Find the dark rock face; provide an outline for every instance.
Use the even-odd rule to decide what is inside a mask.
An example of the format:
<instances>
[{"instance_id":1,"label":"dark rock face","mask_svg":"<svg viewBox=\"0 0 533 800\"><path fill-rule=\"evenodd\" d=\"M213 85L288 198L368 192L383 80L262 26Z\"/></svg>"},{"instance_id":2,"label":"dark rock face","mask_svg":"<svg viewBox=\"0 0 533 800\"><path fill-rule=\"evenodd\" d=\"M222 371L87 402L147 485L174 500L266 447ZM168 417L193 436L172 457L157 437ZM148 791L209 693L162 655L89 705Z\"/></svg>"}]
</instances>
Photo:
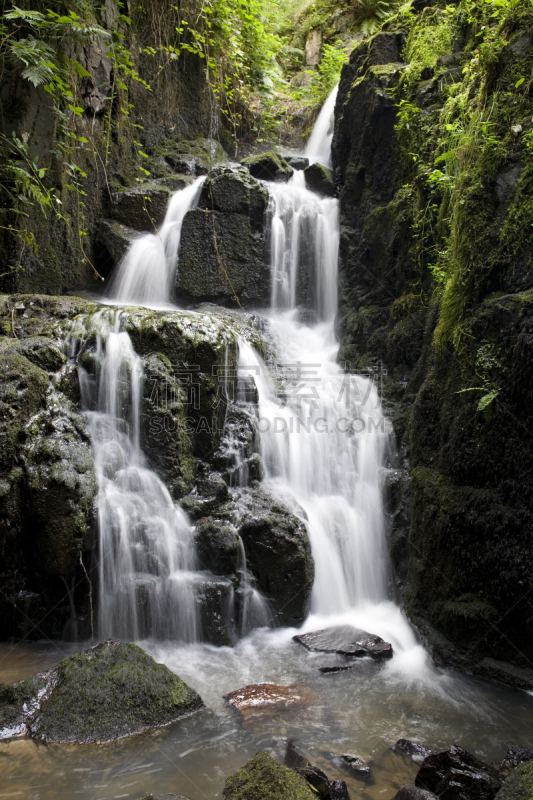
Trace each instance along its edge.
<instances>
[{"instance_id":1,"label":"dark rock face","mask_svg":"<svg viewBox=\"0 0 533 800\"><path fill-rule=\"evenodd\" d=\"M262 489L257 489L245 501L248 505L238 529L244 544L248 568L255 578L259 589L270 601L275 619L279 625L300 625L307 615L314 576L314 567L309 539L305 524L284 504Z\"/></svg>"},{"instance_id":2,"label":"dark rock face","mask_svg":"<svg viewBox=\"0 0 533 800\"><path fill-rule=\"evenodd\" d=\"M312 800L317 797L305 779L289 768L278 763L265 752L259 752L236 773L227 780L223 790L223 800Z\"/></svg>"},{"instance_id":3,"label":"dark rock face","mask_svg":"<svg viewBox=\"0 0 533 800\"><path fill-rule=\"evenodd\" d=\"M533 638L522 622L533 614L532 578L527 566L533 552L533 496L528 487L533 484L530 344L533 325L528 303L531 290L531 253L518 222L521 208L531 208L531 190L522 146L509 135L505 151L489 164L480 154L462 175L454 196L461 199L461 231L468 232L459 258L463 293L447 283L449 295L464 312L455 334L437 346L436 333L450 314L428 264L444 246L435 222L443 209L442 198L417 172L409 153L419 154L425 164L433 163L445 124L446 83L463 80L462 65L468 33L460 24L449 48L419 80L403 81L398 93L392 94L406 68L405 31L384 31L358 45L342 71L337 103L333 151L335 184L339 186L341 215L339 321L342 337L339 360L382 381L385 409L394 424L400 457L389 466L404 468L404 474L388 484L388 502L392 520L391 552L405 609L440 663L452 663L475 674L520 688L533 687ZM532 59L524 44L531 39L528 32L517 30L505 48L495 73L481 70L479 85L503 129L510 110L494 86L511 86L518 59ZM432 232L421 242L416 231L417 214L435 204ZM417 108L416 122L398 127L398 102ZM419 6L416 28L427 36L434 12ZM470 388L483 386L478 377L483 362L487 384L497 395ZM490 406L484 410L478 406L483 396Z\"/></svg>"},{"instance_id":4,"label":"dark rock face","mask_svg":"<svg viewBox=\"0 0 533 800\"><path fill-rule=\"evenodd\" d=\"M336 195L336 191L331 170L318 163L314 163L304 169L305 180L307 188L319 194L332 197Z\"/></svg>"},{"instance_id":5,"label":"dark rock face","mask_svg":"<svg viewBox=\"0 0 533 800\"><path fill-rule=\"evenodd\" d=\"M207 301L225 303L235 306L239 303L245 307L267 307L270 295L270 272L264 258L264 235L262 225L254 221L257 210L253 209L253 215L206 210L196 208L187 213L183 222L175 289L177 298L198 302Z\"/></svg>"},{"instance_id":6,"label":"dark rock face","mask_svg":"<svg viewBox=\"0 0 533 800\"><path fill-rule=\"evenodd\" d=\"M533 761L533 751L531 751L516 745L509 746L505 757L502 762L502 766L509 767L515 767L522 763Z\"/></svg>"},{"instance_id":7,"label":"dark rock face","mask_svg":"<svg viewBox=\"0 0 533 800\"><path fill-rule=\"evenodd\" d=\"M49 743L102 743L128 737L146 730L167 725L202 708L203 704L200 697L166 667L157 663L136 645L108 641L79 654L65 657L55 669L3 689L0 698L0 738L30 736L38 741Z\"/></svg>"},{"instance_id":8,"label":"dark rock face","mask_svg":"<svg viewBox=\"0 0 533 800\"><path fill-rule=\"evenodd\" d=\"M98 243L102 250L99 262L101 264L109 261L108 267L109 271L120 262L133 242L140 234L132 228L127 225L122 224L113 220L104 219L100 221L98 229Z\"/></svg>"},{"instance_id":9,"label":"dark rock face","mask_svg":"<svg viewBox=\"0 0 533 800\"><path fill-rule=\"evenodd\" d=\"M309 160L307 157L299 156L289 156L284 158L292 168L297 171L305 170L305 168L309 166Z\"/></svg>"},{"instance_id":10,"label":"dark rock face","mask_svg":"<svg viewBox=\"0 0 533 800\"><path fill-rule=\"evenodd\" d=\"M492 800L496 795L501 787L502 779L500 773L490 766L482 762L461 747L454 746L426 757L415 779L415 786L436 794L445 800Z\"/></svg>"},{"instance_id":11,"label":"dark rock face","mask_svg":"<svg viewBox=\"0 0 533 800\"><path fill-rule=\"evenodd\" d=\"M271 150L270 152L250 156L244 159L241 163L248 168L251 175L259 180L287 182L293 173L292 167L280 156Z\"/></svg>"},{"instance_id":12,"label":"dark rock face","mask_svg":"<svg viewBox=\"0 0 533 800\"><path fill-rule=\"evenodd\" d=\"M126 189L115 196L112 211L113 218L119 223L140 232L151 231L163 222L166 212L171 193L167 187L157 184L149 183L130 189Z\"/></svg>"},{"instance_id":13,"label":"dark rock face","mask_svg":"<svg viewBox=\"0 0 533 800\"><path fill-rule=\"evenodd\" d=\"M240 567L240 541L234 527L218 521L210 517L201 520L195 531L195 542L198 557L202 566L218 575L235 575Z\"/></svg>"},{"instance_id":14,"label":"dark rock face","mask_svg":"<svg viewBox=\"0 0 533 800\"><path fill-rule=\"evenodd\" d=\"M351 657L369 656L375 659L392 657L392 646L376 635L346 625L333 627L318 631L294 636L294 640L311 650L328 653L332 652Z\"/></svg>"}]
</instances>

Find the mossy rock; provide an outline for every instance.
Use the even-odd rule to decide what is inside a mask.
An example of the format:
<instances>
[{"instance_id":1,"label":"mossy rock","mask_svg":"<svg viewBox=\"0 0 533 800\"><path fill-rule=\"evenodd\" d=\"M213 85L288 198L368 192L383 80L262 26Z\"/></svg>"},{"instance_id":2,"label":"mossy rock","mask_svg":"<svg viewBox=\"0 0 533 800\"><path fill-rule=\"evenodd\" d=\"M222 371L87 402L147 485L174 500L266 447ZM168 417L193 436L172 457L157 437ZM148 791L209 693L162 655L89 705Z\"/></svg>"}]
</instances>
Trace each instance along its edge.
<instances>
[{"instance_id":1,"label":"mossy rock","mask_svg":"<svg viewBox=\"0 0 533 800\"><path fill-rule=\"evenodd\" d=\"M305 168L304 171L306 185L308 189L322 195L331 197L335 196L336 191L331 170L317 162Z\"/></svg>"},{"instance_id":2,"label":"mossy rock","mask_svg":"<svg viewBox=\"0 0 533 800\"><path fill-rule=\"evenodd\" d=\"M227 779L223 792L223 800L316 800L316 795L310 787L306 780L292 770L280 764L265 752L259 752L236 773Z\"/></svg>"},{"instance_id":3,"label":"mossy rock","mask_svg":"<svg viewBox=\"0 0 533 800\"><path fill-rule=\"evenodd\" d=\"M533 797L533 763L530 762L521 764L514 769L504 783L496 796L495 800L531 800Z\"/></svg>"},{"instance_id":4,"label":"mossy rock","mask_svg":"<svg viewBox=\"0 0 533 800\"><path fill-rule=\"evenodd\" d=\"M19 729L13 736L29 735L36 740L48 743L103 743L123 738L172 723L202 708L203 703L200 697L164 665L159 664L135 644L124 644L109 640L84 652L66 657L52 670L6 688L0 693L0 722L6 727ZM9 738L4 731L0 730L0 738Z\"/></svg>"},{"instance_id":5,"label":"mossy rock","mask_svg":"<svg viewBox=\"0 0 533 800\"><path fill-rule=\"evenodd\" d=\"M248 168L252 176L261 180L287 182L293 173L293 168L289 165L285 159L273 151L250 156L242 160L241 163Z\"/></svg>"}]
</instances>

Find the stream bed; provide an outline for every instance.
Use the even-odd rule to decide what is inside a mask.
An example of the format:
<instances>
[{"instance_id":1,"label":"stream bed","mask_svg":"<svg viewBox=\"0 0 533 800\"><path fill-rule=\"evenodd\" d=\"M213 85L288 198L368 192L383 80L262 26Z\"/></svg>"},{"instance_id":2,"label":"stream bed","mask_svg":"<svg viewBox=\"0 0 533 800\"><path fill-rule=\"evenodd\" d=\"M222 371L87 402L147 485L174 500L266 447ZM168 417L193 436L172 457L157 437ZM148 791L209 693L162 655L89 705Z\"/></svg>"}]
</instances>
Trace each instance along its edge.
<instances>
[{"instance_id":1,"label":"stream bed","mask_svg":"<svg viewBox=\"0 0 533 800\"><path fill-rule=\"evenodd\" d=\"M40 800L73 796L88 800L110 800L114 798L143 798L146 792L184 794L192 800L211 800L221 796L225 780L259 750L266 749L282 758L285 739L292 738L330 777L346 779L351 798L389 800L400 787L413 782L419 765L389 749L402 736L437 748L457 743L489 762L502 760L509 744L533 747L533 699L528 694L477 681L450 670L435 670L422 647L414 639L390 661L382 664L362 658L351 671L323 675L317 668L339 661L338 657L309 652L291 640L294 628L275 631L258 630L232 648L196 644L181 646L140 642L143 647L177 673L203 697L206 709L169 727L104 746L43 746L26 739L0 744L0 798L16 797ZM311 702L302 709L260 715L242 724L236 713L223 702L222 695L245 685L265 681L303 684L310 690ZM52 667L65 656L89 645L57 642L0 646L0 683L12 682ZM329 753L350 753L370 762L373 782L360 781L331 763ZM388 602L373 610L374 628L398 622L398 607ZM325 620L311 617L303 628L310 631L324 624Z\"/></svg>"}]
</instances>

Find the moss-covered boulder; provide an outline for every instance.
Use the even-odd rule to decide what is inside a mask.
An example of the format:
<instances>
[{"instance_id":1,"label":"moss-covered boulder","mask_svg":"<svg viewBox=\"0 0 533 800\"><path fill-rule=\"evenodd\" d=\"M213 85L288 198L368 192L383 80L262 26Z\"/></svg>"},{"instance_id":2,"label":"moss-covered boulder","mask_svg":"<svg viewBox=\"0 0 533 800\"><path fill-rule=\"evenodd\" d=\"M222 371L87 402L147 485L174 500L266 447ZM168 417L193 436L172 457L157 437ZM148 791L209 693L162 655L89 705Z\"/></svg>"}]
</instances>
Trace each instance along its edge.
<instances>
[{"instance_id":1,"label":"moss-covered boulder","mask_svg":"<svg viewBox=\"0 0 533 800\"><path fill-rule=\"evenodd\" d=\"M223 792L223 800L315 800L316 795L305 779L292 770L280 764L265 752L259 752L236 773L227 779Z\"/></svg>"},{"instance_id":2,"label":"moss-covered boulder","mask_svg":"<svg viewBox=\"0 0 533 800\"><path fill-rule=\"evenodd\" d=\"M306 187L312 191L322 195L331 197L335 196L336 191L331 170L319 163L315 162L304 169Z\"/></svg>"},{"instance_id":3,"label":"moss-covered boulder","mask_svg":"<svg viewBox=\"0 0 533 800\"><path fill-rule=\"evenodd\" d=\"M195 542L197 555L202 567L218 575L235 575L240 567L240 543L239 538L234 527L211 517L207 517L199 522L195 532Z\"/></svg>"},{"instance_id":4,"label":"moss-covered boulder","mask_svg":"<svg viewBox=\"0 0 533 800\"><path fill-rule=\"evenodd\" d=\"M167 725L204 707L201 698L164 665L159 664L135 644L124 644L110 640L78 654L66 657L53 670L4 688L0 694L0 738L16 738L27 736L46 743L102 743L127 737L150 729Z\"/></svg>"},{"instance_id":5,"label":"moss-covered boulder","mask_svg":"<svg viewBox=\"0 0 533 800\"><path fill-rule=\"evenodd\" d=\"M289 507L262 488L258 488L248 496L242 498L247 507L239 526L238 531L244 543L248 568L252 573L260 590L270 601L273 614L279 625L299 626L307 616L314 577L314 565L307 528L301 518L292 513Z\"/></svg>"},{"instance_id":6,"label":"moss-covered boulder","mask_svg":"<svg viewBox=\"0 0 533 800\"><path fill-rule=\"evenodd\" d=\"M253 230L260 228L263 224L268 202L268 192L259 181L252 177L246 168L233 169L229 167L220 167L215 169L212 177L208 178L204 184L198 207L224 212L244 214L250 217Z\"/></svg>"},{"instance_id":7,"label":"moss-covered boulder","mask_svg":"<svg viewBox=\"0 0 533 800\"><path fill-rule=\"evenodd\" d=\"M496 796L496 800L530 800L533 796L533 763L524 763L516 767L505 781L500 790Z\"/></svg>"},{"instance_id":8,"label":"moss-covered boulder","mask_svg":"<svg viewBox=\"0 0 533 800\"><path fill-rule=\"evenodd\" d=\"M287 182L293 173L293 169L284 158L273 151L270 151L265 153L253 155L243 159L241 163L247 167L252 176L261 180Z\"/></svg>"}]
</instances>

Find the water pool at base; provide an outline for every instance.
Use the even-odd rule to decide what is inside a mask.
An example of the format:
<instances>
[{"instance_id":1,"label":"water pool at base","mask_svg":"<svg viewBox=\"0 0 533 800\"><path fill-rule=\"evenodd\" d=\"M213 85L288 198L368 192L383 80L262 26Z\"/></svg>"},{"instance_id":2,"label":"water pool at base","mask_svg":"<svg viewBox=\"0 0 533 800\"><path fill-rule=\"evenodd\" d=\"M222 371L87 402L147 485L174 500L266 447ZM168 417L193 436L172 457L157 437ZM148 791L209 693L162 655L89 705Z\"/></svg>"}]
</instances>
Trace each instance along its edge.
<instances>
[{"instance_id":1,"label":"water pool at base","mask_svg":"<svg viewBox=\"0 0 533 800\"><path fill-rule=\"evenodd\" d=\"M436 670L418 644L383 665L364 658L350 671L323 675L317 667L337 662L339 658L307 651L291 639L295 630L257 631L232 649L200 645L177 646L139 642L159 661L165 663L203 696L206 709L169 727L108 745L36 745L30 739L0 744L0 798L15 797L33 800L74 797L84 800L110 800L114 798L143 798L146 792L183 794L192 800L212 800L221 796L225 780L259 750L265 749L282 758L285 739L292 738L330 777L346 779L351 798L390 800L399 788L414 781L418 765L389 749L402 736L437 747L459 744L489 762L502 760L509 743L533 748L533 698L525 693L483 683L452 671ZM298 681L310 689L310 703L302 709L258 716L242 725L237 714L222 701L225 693L254 682L292 683ZM83 645L39 644L0 645L0 682L7 683L49 668ZM330 753L351 753L371 763L373 783L359 781L331 763ZM310 619L304 628L310 630L322 621ZM383 613L398 613L394 607L384 608Z\"/></svg>"}]
</instances>

